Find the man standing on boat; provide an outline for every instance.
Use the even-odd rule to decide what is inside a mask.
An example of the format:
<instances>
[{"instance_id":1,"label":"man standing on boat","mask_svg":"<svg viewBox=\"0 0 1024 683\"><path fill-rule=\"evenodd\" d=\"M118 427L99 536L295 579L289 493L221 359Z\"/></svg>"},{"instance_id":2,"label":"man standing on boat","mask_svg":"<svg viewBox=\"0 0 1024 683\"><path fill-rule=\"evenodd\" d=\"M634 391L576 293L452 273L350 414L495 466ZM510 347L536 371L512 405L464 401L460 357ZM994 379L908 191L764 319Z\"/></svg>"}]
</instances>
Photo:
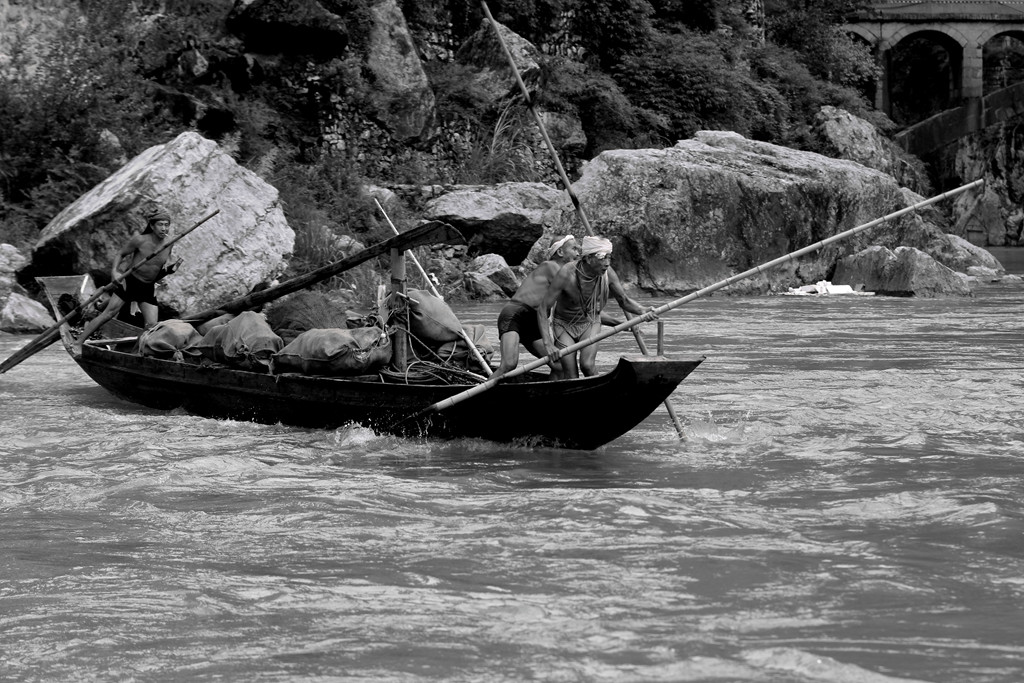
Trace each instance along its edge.
<instances>
[{"instance_id":1,"label":"man standing on boat","mask_svg":"<svg viewBox=\"0 0 1024 683\"><path fill-rule=\"evenodd\" d=\"M112 280L117 283L104 310L86 324L74 345L74 352L79 353L85 340L105 323L116 316L125 303L137 301L147 328L154 326L158 319L158 307L155 295L155 283L163 277L176 271L182 260L166 265L172 250L165 247L170 234L170 214L158 208L148 216L146 228L141 232L133 235L119 251L111 267ZM121 264L128 258L128 265L122 271ZM123 274L132 268L136 269L128 275Z\"/></svg>"},{"instance_id":2,"label":"man standing on boat","mask_svg":"<svg viewBox=\"0 0 1024 683\"><path fill-rule=\"evenodd\" d=\"M546 260L530 273L519 287L508 304L503 307L499 315L497 324L499 335L501 359L499 367L492 375L492 379L500 377L517 366L520 342L539 358L546 356L540 328L548 326L547 317L539 318L538 308L553 279L562 267L578 256L579 248L572 234L556 240L549 246ZM552 379L558 379L561 373L560 367L552 366Z\"/></svg>"},{"instance_id":3,"label":"man standing on boat","mask_svg":"<svg viewBox=\"0 0 1024 683\"><path fill-rule=\"evenodd\" d=\"M627 296L615 271L610 267L612 244L608 239L597 237L586 237L582 239L581 257L564 265L554 277L538 308L538 319L546 323L550 310L554 310L551 326L542 323L541 330L544 348L547 355L599 334L601 330L603 311L607 303L609 292L616 299L624 312L641 316L654 310L645 309L635 300ZM561 357L562 377L577 378L581 370L584 376L591 376L597 373L596 364L597 346L592 344L578 351ZM577 371L577 353L579 366Z\"/></svg>"}]
</instances>

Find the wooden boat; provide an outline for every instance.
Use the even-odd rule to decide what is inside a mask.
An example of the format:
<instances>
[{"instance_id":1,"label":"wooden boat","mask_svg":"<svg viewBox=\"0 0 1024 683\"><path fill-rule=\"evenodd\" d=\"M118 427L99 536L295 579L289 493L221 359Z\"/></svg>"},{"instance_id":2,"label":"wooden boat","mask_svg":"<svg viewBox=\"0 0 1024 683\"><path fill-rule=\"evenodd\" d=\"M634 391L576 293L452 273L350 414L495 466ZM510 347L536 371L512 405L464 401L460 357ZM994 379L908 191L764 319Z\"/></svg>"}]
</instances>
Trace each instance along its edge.
<instances>
[{"instance_id":1,"label":"wooden boat","mask_svg":"<svg viewBox=\"0 0 1024 683\"><path fill-rule=\"evenodd\" d=\"M653 356L622 357L611 371L593 377L549 382L546 373L535 371L507 379L488 391L441 412L417 415L425 408L474 386L470 384L406 383L398 376L386 374L338 378L287 373L274 375L222 366L142 357L135 352L136 337L142 330L114 320L99 331L107 339L85 343L79 356L72 352L73 336L67 320L60 326L61 341L78 364L96 383L122 399L159 410L181 409L198 416L317 428L333 428L356 423L379 432L411 437L476 438L516 444L591 450L600 447L631 430L648 417L705 358L675 360ZM38 278L56 311L62 292L89 295L94 287L87 276Z\"/></svg>"}]
</instances>

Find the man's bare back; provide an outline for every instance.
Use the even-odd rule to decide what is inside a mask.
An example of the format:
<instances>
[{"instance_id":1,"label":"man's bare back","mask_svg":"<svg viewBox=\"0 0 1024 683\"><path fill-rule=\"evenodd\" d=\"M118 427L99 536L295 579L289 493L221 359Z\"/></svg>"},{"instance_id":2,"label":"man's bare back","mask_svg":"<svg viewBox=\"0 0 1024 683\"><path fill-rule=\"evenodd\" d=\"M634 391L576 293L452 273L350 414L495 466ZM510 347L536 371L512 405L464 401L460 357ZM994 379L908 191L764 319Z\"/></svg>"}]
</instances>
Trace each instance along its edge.
<instances>
[{"instance_id":1,"label":"man's bare back","mask_svg":"<svg viewBox=\"0 0 1024 683\"><path fill-rule=\"evenodd\" d=\"M524 280L511 299L533 308L538 308L552 280L562 266L558 261L549 260L542 263Z\"/></svg>"}]
</instances>

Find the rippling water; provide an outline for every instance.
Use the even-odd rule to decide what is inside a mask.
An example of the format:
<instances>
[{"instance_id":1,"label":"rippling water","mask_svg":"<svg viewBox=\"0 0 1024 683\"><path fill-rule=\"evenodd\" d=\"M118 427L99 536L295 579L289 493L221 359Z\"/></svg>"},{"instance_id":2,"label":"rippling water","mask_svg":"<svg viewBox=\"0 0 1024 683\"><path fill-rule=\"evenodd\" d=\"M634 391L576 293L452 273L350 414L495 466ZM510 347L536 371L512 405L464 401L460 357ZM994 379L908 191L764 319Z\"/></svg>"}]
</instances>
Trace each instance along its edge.
<instances>
[{"instance_id":1,"label":"rippling water","mask_svg":"<svg viewBox=\"0 0 1024 683\"><path fill-rule=\"evenodd\" d=\"M515 449L478 441L419 442L377 437L363 429L319 431L218 421L152 411L119 401L94 385L56 345L0 378L0 679L18 681L90 680L685 681L1024 681L1024 463L1024 284L982 288L974 299L937 301L870 297L717 298L698 301L667 315L667 351L709 356L671 399L686 429L681 443L662 410L635 431L595 453ZM632 341L622 334L603 343L599 361L606 368ZM493 323L498 306L460 310L464 321ZM30 338L0 335L0 358Z\"/></svg>"}]
</instances>

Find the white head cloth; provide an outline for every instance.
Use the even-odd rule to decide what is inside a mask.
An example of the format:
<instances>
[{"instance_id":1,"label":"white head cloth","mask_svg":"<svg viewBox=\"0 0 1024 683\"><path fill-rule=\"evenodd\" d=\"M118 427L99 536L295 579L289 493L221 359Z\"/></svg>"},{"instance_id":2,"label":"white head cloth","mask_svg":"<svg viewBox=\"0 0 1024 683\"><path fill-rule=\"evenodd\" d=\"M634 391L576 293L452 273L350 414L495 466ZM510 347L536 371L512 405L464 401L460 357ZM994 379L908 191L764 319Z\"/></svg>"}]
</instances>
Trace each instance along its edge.
<instances>
[{"instance_id":1,"label":"white head cloth","mask_svg":"<svg viewBox=\"0 0 1024 683\"><path fill-rule=\"evenodd\" d=\"M612 244L610 240L599 237L592 237L588 236L583 238L582 242L581 255L584 257L593 254L601 256L612 254Z\"/></svg>"},{"instance_id":2,"label":"white head cloth","mask_svg":"<svg viewBox=\"0 0 1024 683\"><path fill-rule=\"evenodd\" d=\"M547 252L548 260L553 259L557 251L568 242L575 239L573 235L569 234L554 242L550 246Z\"/></svg>"}]
</instances>

